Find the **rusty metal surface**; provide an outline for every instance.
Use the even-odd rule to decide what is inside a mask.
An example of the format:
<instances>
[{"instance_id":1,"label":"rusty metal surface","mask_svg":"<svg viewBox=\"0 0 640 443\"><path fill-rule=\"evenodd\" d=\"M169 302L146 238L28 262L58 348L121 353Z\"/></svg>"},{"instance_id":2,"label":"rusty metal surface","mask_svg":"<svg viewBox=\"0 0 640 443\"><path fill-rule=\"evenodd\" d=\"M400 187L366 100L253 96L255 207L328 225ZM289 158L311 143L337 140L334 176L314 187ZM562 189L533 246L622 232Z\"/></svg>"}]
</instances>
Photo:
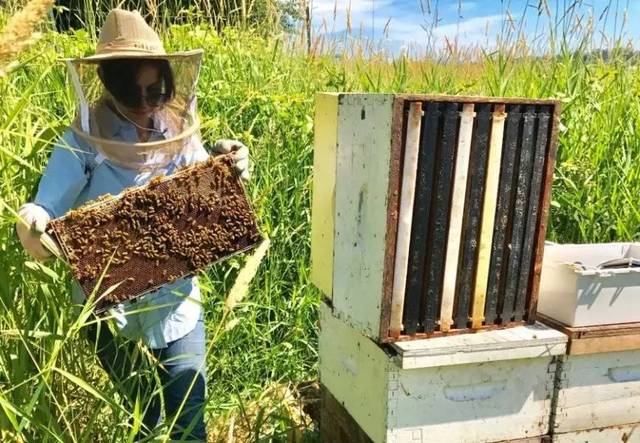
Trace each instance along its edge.
<instances>
[{"instance_id":1,"label":"rusty metal surface","mask_svg":"<svg viewBox=\"0 0 640 443\"><path fill-rule=\"evenodd\" d=\"M191 275L213 263L256 246L261 237L254 215L241 183L233 170L230 157L222 156L181 170L170 176L153 179L150 183L142 187L130 188L117 197L108 196L71 211L64 216L50 222L47 229L58 241L74 275L87 297L94 293L99 297L95 311L99 313L116 303L131 300L187 275Z\"/></svg>"}]
</instances>

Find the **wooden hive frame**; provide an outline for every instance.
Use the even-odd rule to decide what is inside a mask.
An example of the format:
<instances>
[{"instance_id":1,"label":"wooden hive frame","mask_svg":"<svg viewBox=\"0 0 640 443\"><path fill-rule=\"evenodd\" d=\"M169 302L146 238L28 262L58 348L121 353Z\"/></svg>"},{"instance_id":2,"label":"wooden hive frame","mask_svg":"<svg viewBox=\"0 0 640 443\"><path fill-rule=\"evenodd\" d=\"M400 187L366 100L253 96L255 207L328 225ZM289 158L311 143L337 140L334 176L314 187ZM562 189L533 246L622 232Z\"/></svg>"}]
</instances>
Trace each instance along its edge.
<instances>
[{"instance_id":1,"label":"wooden hive frame","mask_svg":"<svg viewBox=\"0 0 640 443\"><path fill-rule=\"evenodd\" d=\"M136 299L180 278L193 274L216 262L255 247L262 238L252 209L240 180L233 168L230 156L225 155L182 168L172 175L156 177L146 185L128 188L118 196L107 195L90 202L50 222L46 229L56 240L87 298L95 292L97 299L95 312L100 313L117 303Z\"/></svg>"},{"instance_id":2,"label":"wooden hive frame","mask_svg":"<svg viewBox=\"0 0 640 443\"><path fill-rule=\"evenodd\" d=\"M560 105L556 100L425 95L352 94L321 94L317 96L316 137L312 237L312 280L333 304L336 315L375 339L387 342L510 326L534 321L556 150ZM439 255L448 257L430 275L416 276L415 270ZM513 167L520 155L514 149L524 145L528 152L525 168ZM438 140L440 153L429 155L417 145ZM420 300L407 294L423 291L424 279L433 294ZM507 213L518 211L517 224L507 217L485 216L493 211ZM407 313L421 311L419 326L407 324ZM493 202L478 197L485 187L498 195ZM460 240L471 233L478 237L475 245ZM473 258L473 272L461 273L461 266L468 266ZM427 254L405 244L428 246ZM506 166L511 165L509 180L502 179ZM511 233L519 240L514 245L508 244ZM476 204L475 209L464 203L465 197ZM493 242L494 233L508 236ZM483 278L475 278L479 262ZM411 216L402 208L414 205ZM449 219L453 207L459 217ZM495 268L505 276L496 280ZM433 130L432 121L439 121L439 129ZM458 245L446 252L446 244ZM413 167L413 172L404 169L407 164ZM505 247L514 251L506 256ZM502 319L502 305L507 305Z\"/></svg>"}]
</instances>

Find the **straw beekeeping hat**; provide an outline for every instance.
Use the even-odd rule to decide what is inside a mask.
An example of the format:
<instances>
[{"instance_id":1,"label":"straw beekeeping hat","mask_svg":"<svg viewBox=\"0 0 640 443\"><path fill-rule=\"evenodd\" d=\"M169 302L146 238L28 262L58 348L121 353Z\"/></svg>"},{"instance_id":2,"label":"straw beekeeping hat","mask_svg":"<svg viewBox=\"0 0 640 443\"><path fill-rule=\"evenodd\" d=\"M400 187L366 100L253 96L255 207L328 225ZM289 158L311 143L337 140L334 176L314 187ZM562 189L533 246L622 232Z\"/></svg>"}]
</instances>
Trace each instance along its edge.
<instances>
[{"instance_id":1,"label":"straw beekeeping hat","mask_svg":"<svg viewBox=\"0 0 640 443\"><path fill-rule=\"evenodd\" d=\"M183 52L167 53L158 34L148 25L138 11L111 9L102 27L94 55L66 60L78 107L76 117L70 127L75 134L93 147L104 158L119 166L136 170L154 169L168 164L176 154L185 152L193 147L193 137L198 137L199 121L197 116L195 88L199 74L203 52L199 49ZM164 60L169 64L174 86L174 95L171 101L165 104L154 115L160 119L167 130L163 131L164 139L144 142L115 140L110 129L113 125L106 106L114 100L99 77L97 65L123 59Z\"/></svg>"},{"instance_id":2,"label":"straw beekeeping hat","mask_svg":"<svg viewBox=\"0 0 640 443\"><path fill-rule=\"evenodd\" d=\"M101 29L98 43L94 55L77 59L78 61L87 62L121 58L162 58L167 59L179 57L189 57L204 52L200 49L182 52L167 54L159 36L145 21L138 11L129 11L115 8L109 12Z\"/></svg>"}]
</instances>

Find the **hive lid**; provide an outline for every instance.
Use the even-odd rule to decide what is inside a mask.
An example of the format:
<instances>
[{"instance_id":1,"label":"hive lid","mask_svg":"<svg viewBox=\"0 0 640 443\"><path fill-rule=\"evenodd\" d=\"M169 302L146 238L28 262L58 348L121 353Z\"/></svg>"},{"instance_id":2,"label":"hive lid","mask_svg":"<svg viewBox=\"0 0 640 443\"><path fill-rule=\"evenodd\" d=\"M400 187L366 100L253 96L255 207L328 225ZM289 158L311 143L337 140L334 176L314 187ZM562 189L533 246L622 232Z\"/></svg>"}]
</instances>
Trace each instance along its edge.
<instances>
[{"instance_id":1,"label":"hive lid","mask_svg":"<svg viewBox=\"0 0 640 443\"><path fill-rule=\"evenodd\" d=\"M545 357L564 354L566 350L567 336L541 323L537 322L532 325L526 325L503 329L492 330L470 334L465 334L417 340L396 342L391 345L398 353L394 362L403 369L413 369L429 367L476 363L527 358Z\"/></svg>"}]
</instances>

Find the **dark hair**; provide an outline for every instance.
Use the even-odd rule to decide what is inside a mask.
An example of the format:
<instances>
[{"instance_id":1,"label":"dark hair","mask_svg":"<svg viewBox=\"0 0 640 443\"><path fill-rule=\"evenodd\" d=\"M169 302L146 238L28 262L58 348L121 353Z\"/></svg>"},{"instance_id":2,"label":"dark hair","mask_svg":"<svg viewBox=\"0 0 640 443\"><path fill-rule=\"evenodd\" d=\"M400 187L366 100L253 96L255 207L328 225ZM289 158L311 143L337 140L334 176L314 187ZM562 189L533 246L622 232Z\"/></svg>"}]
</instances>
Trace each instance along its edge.
<instances>
[{"instance_id":1,"label":"dark hair","mask_svg":"<svg viewBox=\"0 0 640 443\"><path fill-rule=\"evenodd\" d=\"M152 105L156 105L168 102L174 97L175 91L174 77L169 62L163 59L113 59L109 60L101 61L99 67L101 80L108 92L119 102L130 108L137 108L141 106L143 93L136 81L140 70L143 65L151 65L158 69L162 83L161 89L150 94L149 91L146 91L147 102Z\"/></svg>"}]
</instances>

